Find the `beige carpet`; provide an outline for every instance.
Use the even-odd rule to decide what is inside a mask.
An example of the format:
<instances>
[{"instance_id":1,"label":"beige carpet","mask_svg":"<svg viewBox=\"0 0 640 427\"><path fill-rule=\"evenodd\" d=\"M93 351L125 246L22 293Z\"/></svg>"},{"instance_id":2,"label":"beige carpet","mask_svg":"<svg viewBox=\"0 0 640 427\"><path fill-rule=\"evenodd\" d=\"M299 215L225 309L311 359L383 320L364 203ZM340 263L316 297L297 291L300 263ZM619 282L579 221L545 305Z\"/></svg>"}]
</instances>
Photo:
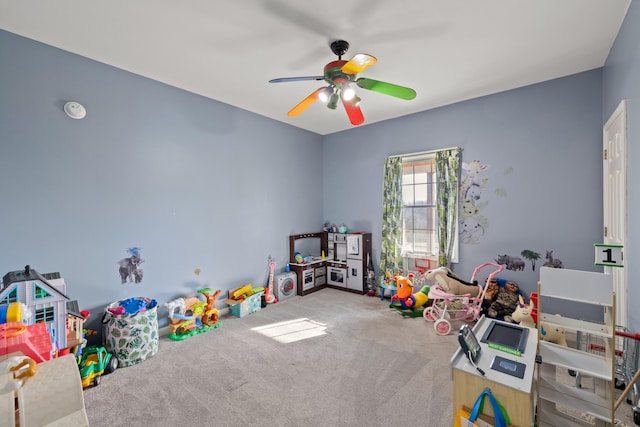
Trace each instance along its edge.
<instances>
[{"instance_id":1,"label":"beige carpet","mask_svg":"<svg viewBox=\"0 0 640 427\"><path fill-rule=\"evenodd\" d=\"M303 297L296 297L274 304L244 318L223 316L221 327L177 343L161 337L158 354L138 365L122 368L103 378L99 386L85 390L85 404L92 427L137 426L409 426L451 426L452 394L450 359L458 345L455 334L444 337L436 335L432 325L421 318L405 318L377 297L368 297L331 289L326 289Z\"/></svg>"}]
</instances>

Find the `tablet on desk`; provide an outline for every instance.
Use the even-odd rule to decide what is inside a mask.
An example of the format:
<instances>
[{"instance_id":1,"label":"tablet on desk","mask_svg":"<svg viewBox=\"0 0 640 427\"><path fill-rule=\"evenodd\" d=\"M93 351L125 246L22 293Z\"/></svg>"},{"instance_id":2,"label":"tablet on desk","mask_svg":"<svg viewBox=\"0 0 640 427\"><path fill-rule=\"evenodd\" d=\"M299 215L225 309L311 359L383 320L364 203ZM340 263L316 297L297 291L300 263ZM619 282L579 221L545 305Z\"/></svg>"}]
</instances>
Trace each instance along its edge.
<instances>
[{"instance_id":1,"label":"tablet on desk","mask_svg":"<svg viewBox=\"0 0 640 427\"><path fill-rule=\"evenodd\" d=\"M480 341L487 344L489 347L516 355L521 356L525 351L527 340L529 330L521 326L514 324L492 320L485 332Z\"/></svg>"}]
</instances>

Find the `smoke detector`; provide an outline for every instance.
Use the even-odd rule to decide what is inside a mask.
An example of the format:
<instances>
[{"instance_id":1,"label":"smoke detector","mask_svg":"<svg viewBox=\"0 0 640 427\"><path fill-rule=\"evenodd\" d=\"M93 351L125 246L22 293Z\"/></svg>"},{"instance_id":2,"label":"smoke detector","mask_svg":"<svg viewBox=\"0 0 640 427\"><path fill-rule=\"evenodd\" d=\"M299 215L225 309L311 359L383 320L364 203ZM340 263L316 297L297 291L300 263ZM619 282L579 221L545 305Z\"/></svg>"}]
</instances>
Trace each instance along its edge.
<instances>
[{"instance_id":1,"label":"smoke detector","mask_svg":"<svg viewBox=\"0 0 640 427\"><path fill-rule=\"evenodd\" d=\"M86 115L86 110L83 105L77 102L71 101L64 104L64 110L68 117L75 119L83 119Z\"/></svg>"}]
</instances>

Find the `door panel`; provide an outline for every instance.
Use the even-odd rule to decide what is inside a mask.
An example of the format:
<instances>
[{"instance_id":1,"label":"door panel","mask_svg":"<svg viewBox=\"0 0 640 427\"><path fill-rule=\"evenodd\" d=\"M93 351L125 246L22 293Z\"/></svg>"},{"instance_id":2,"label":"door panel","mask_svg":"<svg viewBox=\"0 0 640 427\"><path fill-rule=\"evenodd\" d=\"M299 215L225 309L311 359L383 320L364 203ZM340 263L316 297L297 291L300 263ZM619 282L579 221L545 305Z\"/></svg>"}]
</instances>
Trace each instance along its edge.
<instances>
[{"instance_id":1,"label":"door panel","mask_svg":"<svg viewBox=\"0 0 640 427\"><path fill-rule=\"evenodd\" d=\"M623 246L623 258L625 248L627 229L626 189L626 102L623 100L608 120L603 129L603 199L604 244ZM620 326L627 326L627 277L626 268L605 267L605 272L612 274L614 283L614 289L616 293L616 324Z\"/></svg>"}]
</instances>

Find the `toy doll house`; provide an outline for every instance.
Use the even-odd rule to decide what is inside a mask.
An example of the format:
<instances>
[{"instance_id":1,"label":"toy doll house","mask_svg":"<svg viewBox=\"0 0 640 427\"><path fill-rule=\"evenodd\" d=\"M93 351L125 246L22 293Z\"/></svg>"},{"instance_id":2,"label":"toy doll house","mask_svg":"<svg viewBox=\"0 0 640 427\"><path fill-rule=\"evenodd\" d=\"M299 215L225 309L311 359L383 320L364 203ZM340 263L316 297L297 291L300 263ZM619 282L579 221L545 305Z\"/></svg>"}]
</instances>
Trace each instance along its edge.
<instances>
[{"instance_id":1,"label":"toy doll house","mask_svg":"<svg viewBox=\"0 0 640 427\"><path fill-rule=\"evenodd\" d=\"M8 304L14 302L19 302L26 305L31 314L26 320L27 325L39 323L45 323L53 344L58 349L63 349L77 345L81 342L84 319L77 309L77 301L72 301L65 295L66 285L64 280L59 273L53 273L41 274L27 266L24 270L7 273L4 277L0 289L0 304Z\"/></svg>"}]
</instances>

